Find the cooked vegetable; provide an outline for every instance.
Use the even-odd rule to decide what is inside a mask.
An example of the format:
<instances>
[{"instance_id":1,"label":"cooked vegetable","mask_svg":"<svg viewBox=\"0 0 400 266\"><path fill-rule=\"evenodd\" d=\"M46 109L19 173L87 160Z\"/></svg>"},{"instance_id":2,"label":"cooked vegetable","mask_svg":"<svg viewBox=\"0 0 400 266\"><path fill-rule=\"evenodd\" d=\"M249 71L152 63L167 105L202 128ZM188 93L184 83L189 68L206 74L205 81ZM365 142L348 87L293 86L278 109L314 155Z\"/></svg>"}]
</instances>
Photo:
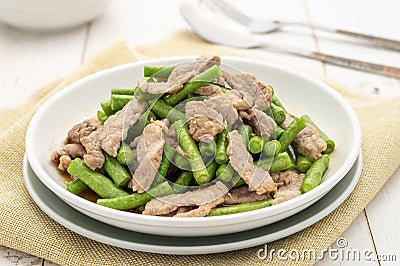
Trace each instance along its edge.
<instances>
[{"instance_id":1,"label":"cooked vegetable","mask_svg":"<svg viewBox=\"0 0 400 266\"><path fill-rule=\"evenodd\" d=\"M296 117L294 119L285 130L282 134L279 139L280 144L281 142L281 147L280 151L282 152L286 151L291 143L299 132L306 127L306 123L301 119Z\"/></svg>"},{"instance_id":2,"label":"cooked vegetable","mask_svg":"<svg viewBox=\"0 0 400 266\"><path fill-rule=\"evenodd\" d=\"M335 146L335 142L326 135L311 119L308 115L304 115L300 118L304 121L309 124L313 125L318 131L321 138L326 141L327 147L324 152L325 154L329 154L330 153L334 150Z\"/></svg>"},{"instance_id":3,"label":"cooked vegetable","mask_svg":"<svg viewBox=\"0 0 400 266\"><path fill-rule=\"evenodd\" d=\"M207 168L208 173L211 178L212 179L216 174L217 168L220 166L214 161L213 161L209 164L208 164L206 168Z\"/></svg>"},{"instance_id":4,"label":"cooked vegetable","mask_svg":"<svg viewBox=\"0 0 400 266\"><path fill-rule=\"evenodd\" d=\"M91 189L103 198L114 198L124 196L129 194L120 188L107 177L97 172L90 169L80 158L75 158L71 163L67 169L68 173L74 176L79 179L83 182Z\"/></svg>"},{"instance_id":5,"label":"cooked vegetable","mask_svg":"<svg viewBox=\"0 0 400 266\"><path fill-rule=\"evenodd\" d=\"M104 153L105 157L104 169L118 187L125 187L129 181L130 181L131 177L125 168L120 164L116 158L112 157L106 153Z\"/></svg>"},{"instance_id":6,"label":"cooked vegetable","mask_svg":"<svg viewBox=\"0 0 400 266\"><path fill-rule=\"evenodd\" d=\"M67 190L73 193L74 194L78 194L84 190L89 188L88 187L88 186L79 179L75 179L75 180L68 182L66 186L67 186Z\"/></svg>"},{"instance_id":7,"label":"cooked vegetable","mask_svg":"<svg viewBox=\"0 0 400 266\"><path fill-rule=\"evenodd\" d=\"M97 117L100 122L104 123L108 118L108 115L107 117L103 110L98 110L97 113Z\"/></svg>"},{"instance_id":8,"label":"cooked vegetable","mask_svg":"<svg viewBox=\"0 0 400 266\"><path fill-rule=\"evenodd\" d=\"M272 141L268 141L264 144L263 149L264 154L268 156L273 156L279 153L280 149L281 149L281 145L279 141L277 140L270 140Z\"/></svg>"},{"instance_id":9,"label":"cooked vegetable","mask_svg":"<svg viewBox=\"0 0 400 266\"><path fill-rule=\"evenodd\" d=\"M175 194L179 194L183 193L187 191L187 186L188 186L192 183L194 179L193 177L193 173L189 171L185 171L181 173L175 181L173 185L172 184L172 188Z\"/></svg>"},{"instance_id":10,"label":"cooked vegetable","mask_svg":"<svg viewBox=\"0 0 400 266\"><path fill-rule=\"evenodd\" d=\"M277 154L272 158L267 158L261 159L257 162L257 166L258 166L271 173L282 171L289 169L293 169L296 167L295 166L288 152L282 152Z\"/></svg>"},{"instance_id":11,"label":"cooked vegetable","mask_svg":"<svg viewBox=\"0 0 400 266\"><path fill-rule=\"evenodd\" d=\"M165 151L162 156L161 162L157 173L156 174L152 184L152 188L153 187L163 182L164 181L167 174L168 170L170 166L170 161L165 153Z\"/></svg>"},{"instance_id":12,"label":"cooked vegetable","mask_svg":"<svg viewBox=\"0 0 400 266\"><path fill-rule=\"evenodd\" d=\"M281 108L287 113L286 109L285 108L279 99L274 95L272 97L272 103Z\"/></svg>"},{"instance_id":13,"label":"cooked vegetable","mask_svg":"<svg viewBox=\"0 0 400 266\"><path fill-rule=\"evenodd\" d=\"M122 109L130 100L134 99L134 96L132 95L124 95L114 94L112 95L111 96L111 108L113 111L117 111Z\"/></svg>"},{"instance_id":14,"label":"cooked vegetable","mask_svg":"<svg viewBox=\"0 0 400 266\"><path fill-rule=\"evenodd\" d=\"M137 89L137 87L133 87L135 88L112 88L111 91L112 96L113 94L120 95L134 95L134 94Z\"/></svg>"},{"instance_id":15,"label":"cooked vegetable","mask_svg":"<svg viewBox=\"0 0 400 266\"><path fill-rule=\"evenodd\" d=\"M178 137L179 146L182 150L187 158L189 159L189 163L193 172L194 178L199 185L205 184L209 182L211 178L208 173L196 144L188 130L187 126L183 120L179 120L173 124L175 132Z\"/></svg>"},{"instance_id":16,"label":"cooked vegetable","mask_svg":"<svg viewBox=\"0 0 400 266\"><path fill-rule=\"evenodd\" d=\"M157 99L154 103L151 110L158 118L162 119L167 118L172 122L183 119L185 119L185 114L182 113L178 111L169 105L164 101L161 99Z\"/></svg>"},{"instance_id":17,"label":"cooked vegetable","mask_svg":"<svg viewBox=\"0 0 400 266\"><path fill-rule=\"evenodd\" d=\"M228 162L229 158L226 152L229 143L228 136L227 138L228 131L227 130L223 130L221 133L217 134L216 139L216 150L215 161L219 164L223 164Z\"/></svg>"},{"instance_id":18,"label":"cooked vegetable","mask_svg":"<svg viewBox=\"0 0 400 266\"><path fill-rule=\"evenodd\" d=\"M150 111L146 111L148 112L143 113L135 124L130 127L128 131L127 136L125 140L128 144L129 143L134 139L140 135L141 135L146 125Z\"/></svg>"},{"instance_id":19,"label":"cooked vegetable","mask_svg":"<svg viewBox=\"0 0 400 266\"><path fill-rule=\"evenodd\" d=\"M245 181L237 175L237 179L235 175L232 179L233 181L237 180L235 184L234 183L233 188L235 188L245 184Z\"/></svg>"},{"instance_id":20,"label":"cooked vegetable","mask_svg":"<svg viewBox=\"0 0 400 266\"><path fill-rule=\"evenodd\" d=\"M128 144L126 144L123 140L117 154L117 159L119 163L125 165L129 165L133 163L135 158L133 153Z\"/></svg>"},{"instance_id":21,"label":"cooked vegetable","mask_svg":"<svg viewBox=\"0 0 400 266\"><path fill-rule=\"evenodd\" d=\"M170 74L173 70L176 67L174 66L144 66L144 77L166 78L168 78Z\"/></svg>"},{"instance_id":22,"label":"cooked vegetable","mask_svg":"<svg viewBox=\"0 0 400 266\"><path fill-rule=\"evenodd\" d=\"M244 143L247 148L249 140L250 139L253 132L253 130L251 126L245 124L241 124L238 129L238 133L242 136L243 140Z\"/></svg>"},{"instance_id":23,"label":"cooked vegetable","mask_svg":"<svg viewBox=\"0 0 400 266\"><path fill-rule=\"evenodd\" d=\"M111 105L111 98L110 100L104 101L100 103L101 106L106 116L109 116L115 114L115 111L112 110Z\"/></svg>"},{"instance_id":24,"label":"cooked vegetable","mask_svg":"<svg viewBox=\"0 0 400 266\"><path fill-rule=\"evenodd\" d=\"M315 161L312 164L306 173L302 183L300 189L302 193L305 193L313 189L319 185L321 181L323 175L326 171L328 168L330 161L330 157L326 154L325 154Z\"/></svg>"},{"instance_id":25,"label":"cooked vegetable","mask_svg":"<svg viewBox=\"0 0 400 266\"><path fill-rule=\"evenodd\" d=\"M205 85L215 79L221 76L223 74L222 73L217 65L216 67L216 65L212 67L190 79L189 82L184 85L183 88L174 94L170 94L163 97L166 103L172 106L174 106L183 100L189 95L191 94L199 88Z\"/></svg>"},{"instance_id":26,"label":"cooked vegetable","mask_svg":"<svg viewBox=\"0 0 400 266\"><path fill-rule=\"evenodd\" d=\"M285 121L286 117L286 113L284 109L281 107L273 103L271 103L270 109L271 109L274 121L278 124L276 125L278 125Z\"/></svg>"},{"instance_id":27,"label":"cooked vegetable","mask_svg":"<svg viewBox=\"0 0 400 266\"><path fill-rule=\"evenodd\" d=\"M251 211L271 206L272 199L269 199L265 200L261 200L263 201L245 203L224 207L220 207L214 208L209 212L207 216L216 216L233 214Z\"/></svg>"},{"instance_id":28,"label":"cooked vegetable","mask_svg":"<svg viewBox=\"0 0 400 266\"><path fill-rule=\"evenodd\" d=\"M279 139L281 135L282 135L285 130L278 126L277 125L274 133L273 136L274 139Z\"/></svg>"},{"instance_id":29,"label":"cooked vegetable","mask_svg":"<svg viewBox=\"0 0 400 266\"><path fill-rule=\"evenodd\" d=\"M122 196L114 198L106 199L98 199L96 203L102 206L120 210L127 210L136 208L145 204L149 201L154 197L159 197L174 193L171 187L166 181L156 186L151 188L147 192L141 193L137 193L129 194Z\"/></svg>"},{"instance_id":30,"label":"cooked vegetable","mask_svg":"<svg viewBox=\"0 0 400 266\"><path fill-rule=\"evenodd\" d=\"M204 142L200 142L199 145L199 149L202 156L203 157L210 157L215 155L216 151L216 146L215 142L208 143Z\"/></svg>"},{"instance_id":31,"label":"cooked vegetable","mask_svg":"<svg viewBox=\"0 0 400 266\"><path fill-rule=\"evenodd\" d=\"M297 161L297 170L300 172L305 173L310 167L312 163L311 162L308 158L302 155L297 153L296 155Z\"/></svg>"},{"instance_id":32,"label":"cooked vegetable","mask_svg":"<svg viewBox=\"0 0 400 266\"><path fill-rule=\"evenodd\" d=\"M257 154L261 152L263 148L263 139L259 136L254 136L249 139L248 147L249 151L253 154Z\"/></svg>"}]
</instances>

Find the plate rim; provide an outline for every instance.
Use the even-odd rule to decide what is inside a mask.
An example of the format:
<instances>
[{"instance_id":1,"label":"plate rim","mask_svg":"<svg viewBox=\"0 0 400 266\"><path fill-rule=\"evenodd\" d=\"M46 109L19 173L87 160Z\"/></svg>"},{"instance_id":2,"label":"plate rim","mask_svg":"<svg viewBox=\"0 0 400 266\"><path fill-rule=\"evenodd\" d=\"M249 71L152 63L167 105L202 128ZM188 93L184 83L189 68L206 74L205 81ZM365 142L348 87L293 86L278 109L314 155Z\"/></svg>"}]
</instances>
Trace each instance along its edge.
<instances>
[{"instance_id":1,"label":"plate rim","mask_svg":"<svg viewBox=\"0 0 400 266\"><path fill-rule=\"evenodd\" d=\"M121 240L96 233L94 233L88 229L67 220L50 208L45 202L41 200L38 194L30 184L30 179L29 170L30 164L26 155L24 155L23 168L24 181L29 194L40 209L48 215L52 219L64 227L84 237L113 246L143 252L147 252L161 254L188 255L207 254L225 252L252 247L274 241L293 234L302 230L316 223L331 213L346 200L355 187L361 175L362 165L362 152L360 151L356 161L352 167L355 166L355 172L349 186L344 189L342 193L320 211L296 224L289 227L270 234L264 235L254 238L221 244L200 246L176 246L154 245L139 243L131 241ZM63 201L59 199L67 208L71 208L74 212L85 215L73 208ZM97 223L102 223L88 216L87 217L93 220ZM54 194L52 191L43 184L48 191ZM226 235L219 235L216 237L226 237ZM32 169L33 174L41 181ZM120 230L125 230L129 232L129 230L118 228ZM315 203L307 208L310 208L317 203ZM291 216L285 219L294 218ZM160 236L167 238L169 236ZM245 233L246 231L238 233ZM184 239L187 237L180 237Z\"/></svg>"}]
</instances>

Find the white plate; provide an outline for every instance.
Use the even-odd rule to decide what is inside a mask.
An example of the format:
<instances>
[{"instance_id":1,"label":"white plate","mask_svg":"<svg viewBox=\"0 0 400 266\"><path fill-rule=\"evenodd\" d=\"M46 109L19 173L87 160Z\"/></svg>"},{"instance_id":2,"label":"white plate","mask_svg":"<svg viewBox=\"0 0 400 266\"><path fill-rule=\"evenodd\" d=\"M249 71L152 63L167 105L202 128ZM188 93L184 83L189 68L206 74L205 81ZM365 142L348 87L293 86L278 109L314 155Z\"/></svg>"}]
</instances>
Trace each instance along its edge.
<instances>
[{"instance_id":1,"label":"white plate","mask_svg":"<svg viewBox=\"0 0 400 266\"><path fill-rule=\"evenodd\" d=\"M23 167L24 178L27 189L33 199L42 210L57 222L76 233L97 241L118 247L140 251L156 253L185 255L194 254L201 254L222 252L246 248L274 241L295 233L317 222L329 214L343 202L353 190L360 176L362 167L362 157L360 152L357 160L351 169L339 183L328 193L316 203L304 210L290 217L276 223L243 232L216 236L198 237L174 237L145 234L122 229L105 224L80 213L66 204L45 186L40 181L31 168L25 156Z\"/></svg>"},{"instance_id":2,"label":"white plate","mask_svg":"<svg viewBox=\"0 0 400 266\"><path fill-rule=\"evenodd\" d=\"M168 65L193 60L195 57L175 57L139 62L125 65L106 70L87 77L72 84L55 95L40 108L33 118L28 128L26 140L26 150L29 161L35 173L45 185L69 205L90 216L103 222L126 229L145 233L178 236L199 236L231 233L250 229L269 224L288 217L304 209L319 199L335 186L348 171L356 159L360 146L360 129L356 115L348 103L335 91L325 83L289 69L274 65L247 59L228 57L223 57L223 62L244 71L253 73L260 79L273 86L276 93L284 103L290 112L298 115L309 114L312 118L336 143L336 149L331 155L331 164L321 185L311 191L284 203L255 211L220 217L181 218L148 216L115 210L101 206L81 198L69 192L65 188L64 180L60 176L55 166L49 159L51 152L60 147L69 129L75 124L94 115L99 108L99 103L110 97L110 88L132 86L142 75L144 65Z\"/></svg>"}]
</instances>

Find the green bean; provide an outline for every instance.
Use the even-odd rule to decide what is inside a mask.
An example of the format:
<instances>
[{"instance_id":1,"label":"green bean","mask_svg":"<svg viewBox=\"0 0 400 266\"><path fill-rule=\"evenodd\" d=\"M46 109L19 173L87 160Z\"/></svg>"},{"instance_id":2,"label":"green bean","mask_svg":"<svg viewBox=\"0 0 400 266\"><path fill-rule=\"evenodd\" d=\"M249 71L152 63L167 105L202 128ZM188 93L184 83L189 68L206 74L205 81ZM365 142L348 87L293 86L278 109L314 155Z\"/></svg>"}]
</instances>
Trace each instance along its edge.
<instances>
[{"instance_id":1,"label":"green bean","mask_svg":"<svg viewBox=\"0 0 400 266\"><path fill-rule=\"evenodd\" d=\"M112 110L111 105L111 98L110 100L104 101L100 103L101 106L106 116L109 116L115 114L115 112L116 111Z\"/></svg>"},{"instance_id":2,"label":"green bean","mask_svg":"<svg viewBox=\"0 0 400 266\"><path fill-rule=\"evenodd\" d=\"M122 109L128 102L135 98L133 95L124 95L115 94L111 95L111 108L113 111L117 111Z\"/></svg>"},{"instance_id":3,"label":"green bean","mask_svg":"<svg viewBox=\"0 0 400 266\"><path fill-rule=\"evenodd\" d=\"M151 110L158 118L162 119L167 118L172 122L174 122L178 120L185 119L185 114L176 110L161 99L157 99L154 103Z\"/></svg>"},{"instance_id":4,"label":"green bean","mask_svg":"<svg viewBox=\"0 0 400 266\"><path fill-rule=\"evenodd\" d=\"M137 89L137 87L133 87L135 88L112 88L111 91L112 96L113 94L120 95L134 95L134 94Z\"/></svg>"},{"instance_id":5,"label":"green bean","mask_svg":"<svg viewBox=\"0 0 400 266\"><path fill-rule=\"evenodd\" d=\"M287 112L285 108L279 99L274 95L272 97L272 103L276 104L274 105L281 107L287 114Z\"/></svg>"},{"instance_id":6,"label":"green bean","mask_svg":"<svg viewBox=\"0 0 400 266\"><path fill-rule=\"evenodd\" d=\"M98 110L97 113L97 117L100 122L103 123L108 119L108 115L107 117L103 110Z\"/></svg>"},{"instance_id":7,"label":"green bean","mask_svg":"<svg viewBox=\"0 0 400 266\"><path fill-rule=\"evenodd\" d=\"M284 109L283 108L279 106L274 104L275 103L271 103L271 104L270 108L272 112L273 118L277 125L278 125L285 121L286 117L286 113Z\"/></svg>"},{"instance_id":8,"label":"green bean","mask_svg":"<svg viewBox=\"0 0 400 266\"><path fill-rule=\"evenodd\" d=\"M217 169L219 165L214 161L211 162L211 163L207 165L206 170L207 168L208 173L211 178L212 179L216 174Z\"/></svg>"},{"instance_id":9,"label":"green bean","mask_svg":"<svg viewBox=\"0 0 400 266\"><path fill-rule=\"evenodd\" d=\"M131 177L123 165L120 164L116 158L112 157L106 153L104 153L105 157L104 168L107 173L118 187L125 187L131 179Z\"/></svg>"},{"instance_id":10,"label":"green bean","mask_svg":"<svg viewBox=\"0 0 400 266\"><path fill-rule=\"evenodd\" d=\"M261 159L256 163L257 165L258 166L271 173L282 171L289 169L294 169L295 165L292 160L288 152L282 152L275 155L274 159L270 158L267 158Z\"/></svg>"},{"instance_id":11,"label":"green bean","mask_svg":"<svg viewBox=\"0 0 400 266\"><path fill-rule=\"evenodd\" d=\"M159 94L152 94L143 92L139 87L135 92L134 95L137 100L142 101L153 100L159 97ZM146 80L145 82L147 82Z\"/></svg>"},{"instance_id":12,"label":"green bean","mask_svg":"<svg viewBox=\"0 0 400 266\"><path fill-rule=\"evenodd\" d=\"M115 198L109 199L98 199L96 203L102 206L120 210L127 210L136 208L141 206L145 204L149 201L154 197L160 197L174 193L171 187L166 181L156 186L151 188L147 192L141 193L135 193Z\"/></svg>"},{"instance_id":13,"label":"green bean","mask_svg":"<svg viewBox=\"0 0 400 266\"><path fill-rule=\"evenodd\" d=\"M261 152L263 148L263 139L259 136L256 135L256 136L251 137L248 144L248 150L253 154L257 154Z\"/></svg>"},{"instance_id":14,"label":"green bean","mask_svg":"<svg viewBox=\"0 0 400 266\"><path fill-rule=\"evenodd\" d=\"M253 132L253 130L251 126L245 124L241 124L238 129L238 133L242 136L243 142L247 148L249 141L249 140Z\"/></svg>"},{"instance_id":15,"label":"green bean","mask_svg":"<svg viewBox=\"0 0 400 266\"><path fill-rule=\"evenodd\" d=\"M277 125L274 133L273 136L274 139L279 139L281 135L282 135L285 130L278 126Z\"/></svg>"},{"instance_id":16,"label":"green bean","mask_svg":"<svg viewBox=\"0 0 400 266\"><path fill-rule=\"evenodd\" d=\"M169 161L173 161L174 156L176 152L176 149L170 145L168 144L164 144L164 153L168 159Z\"/></svg>"},{"instance_id":17,"label":"green bean","mask_svg":"<svg viewBox=\"0 0 400 266\"><path fill-rule=\"evenodd\" d=\"M279 141L281 144L281 150L279 151L283 152L286 151L291 143L295 138L300 131L306 127L306 123L301 119L296 117L294 119L288 126L282 134L280 138L279 137Z\"/></svg>"},{"instance_id":18,"label":"green bean","mask_svg":"<svg viewBox=\"0 0 400 266\"><path fill-rule=\"evenodd\" d=\"M152 186L153 187L163 182L164 181L168 171L170 165L170 161L165 153L165 151L162 156L161 162L158 170L153 181Z\"/></svg>"},{"instance_id":19,"label":"green bean","mask_svg":"<svg viewBox=\"0 0 400 266\"><path fill-rule=\"evenodd\" d=\"M300 154L296 153L297 161L296 166L297 164L297 170L300 172L304 173L309 169L311 165L311 161L306 157Z\"/></svg>"},{"instance_id":20,"label":"green bean","mask_svg":"<svg viewBox=\"0 0 400 266\"><path fill-rule=\"evenodd\" d=\"M168 78L171 73L175 67L176 66L151 66L147 65L149 66L144 66L144 77L166 78Z\"/></svg>"},{"instance_id":21,"label":"green bean","mask_svg":"<svg viewBox=\"0 0 400 266\"><path fill-rule=\"evenodd\" d=\"M202 156L206 157L210 157L215 155L216 151L216 146L215 142L208 143L204 142L200 142L199 145L199 149Z\"/></svg>"},{"instance_id":22,"label":"green bean","mask_svg":"<svg viewBox=\"0 0 400 266\"><path fill-rule=\"evenodd\" d=\"M226 164L221 164L217 170L216 175L218 180L222 181L223 182L230 182L232 179L235 173L235 171L231 165L224 163Z\"/></svg>"},{"instance_id":23,"label":"green bean","mask_svg":"<svg viewBox=\"0 0 400 266\"><path fill-rule=\"evenodd\" d=\"M128 144L127 144L123 141L122 141L119 149L117 154L117 158L118 162L124 165L129 165L133 163L135 158L133 153Z\"/></svg>"},{"instance_id":24,"label":"green bean","mask_svg":"<svg viewBox=\"0 0 400 266\"><path fill-rule=\"evenodd\" d=\"M263 151L266 156L273 156L279 153L281 146L280 142L277 140L271 140L266 142L263 147Z\"/></svg>"},{"instance_id":25,"label":"green bean","mask_svg":"<svg viewBox=\"0 0 400 266\"><path fill-rule=\"evenodd\" d=\"M174 194L179 194L183 193L187 191L187 187L191 184L194 179L192 172L188 171L185 171L181 173L175 181L173 185L172 184L172 188L174 192Z\"/></svg>"},{"instance_id":26,"label":"green bean","mask_svg":"<svg viewBox=\"0 0 400 266\"><path fill-rule=\"evenodd\" d=\"M205 184L209 182L211 178L208 173L196 144L189 132L187 126L183 120L179 120L173 124L175 132L178 137L178 142L180 147L189 161L194 177L194 178L199 185Z\"/></svg>"},{"instance_id":27,"label":"green bean","mask_svg":"<svg viewBox=\"0 0 400 266\"><path fill-rule=\"evenodd\" d=\"M88 187L88 186L79 179L75 179L75 180L68 182L66 186L68 191L72 192L74 194L78 194L84 190L89 188Z\"/></svg>"},{"instance_id":28,"label":"green bean","mask_svg":"<svg viewBox=\"0 0 400 266\"><path fill-rule=\"evenodd\" d=\"M235 176L231 179L234 181L233 188L235 188L241 186L245 184L245 181L237 174L238 175L233 175Z\"/></svg>"},{"instance_id":29,"label":"green bean","mask_svg":"<svg viewBox=\"0 0 400 266\"><path fill-rule=\"evenodd\" d=\"M156 115L152 112L150 111L149 110L148 119L150 122L151 120L156 121L157 119Z\"/></svg>"},{"instance_id":30,"label":"green bean","mask_svg":"<svg viewBox=\"0 0 400 266\"><path fill-rule=\"evenodd\" d=\"M191 165L190 167L189 161L186 157L177 152L176 152L174 157L173 159L174 165L183 170L191 170Z\"/></svg>"},{"instance_id":31,"label":"green bean","mask_svg":"<svg viewBox=\"0 0 400 266\"><path fill-rule=\"evenodd\" d=\"M272 199L267 199L261 201L245 203L223 207L219 207L211 209L207 216L214 216L227 215L239 213L246 212L263 208L271 206Z\"/></svg>"},{"instance_id":32,"label":"green bean","mask_svg":"<svg viewBox=\"0 0 400 266\"><path fill-rule=\"evenodd\" d=\"M215 161L219 164L227 163L229 159L229 158L226 151L229 144L229 141L227 135L228 135L228 131L227 130L223 130L222 132L216 135L216 150Z\"/></svg>"},{"instance_id":33,"label":"green bean","mask_svg":"<svg viewBox=\"0 0 400 266\"><path fill-rule=\"evenodd\" d=\"M120 188L108 178L101 174L97 172L90 169L80 158L75 158L71 163L67 169L68 173L74 176L79 179L95 192L102 198L113 198L127 195L129 194Z\"/></svg>"},{"instance_id":34,"label":"green bean","mask_svg":"<svg viewBox=\"0 0 400 266\"><path fill-rule=\"evenodd\" d=\"M305 193L313 189L319 185L321 181L323 174L325 173L329 166L330 160L329 156L326 154L324 155L323 155L315 161L312 164L306 173L302 183L300 189L302 193Z\"/></svg>"},{"instance_id":35,"label":"green bean","mask_svg":"<svg viewBox=\"0 0 400 266\"><path fill-rule=\"evenodd\" d=\"M321 138L327 143L327 147L324 152L326 154L328 154L332 152L335 148L335 142L326 135L311 119L308 115L304 115L300 118L304 121L309 124L310 124L315 127L318 131Z\"/></svg>"},{"instance_id":36,"label":"green bean","mask_svg":"<svg viewBox=\"0 0 400 266\"><path fill-rule=\"evenodd\" d=\"M191 79L184 85L182 89L177 92L173 94L165 95L164 98L165 102L172 106L174 106L186 98L190 94L194 92L199 88L207 84L211 81L221 76L223 74L222 73L217 65L214 65L214 66L201 73L197 75Z\"/></svg>"}]
</instances>

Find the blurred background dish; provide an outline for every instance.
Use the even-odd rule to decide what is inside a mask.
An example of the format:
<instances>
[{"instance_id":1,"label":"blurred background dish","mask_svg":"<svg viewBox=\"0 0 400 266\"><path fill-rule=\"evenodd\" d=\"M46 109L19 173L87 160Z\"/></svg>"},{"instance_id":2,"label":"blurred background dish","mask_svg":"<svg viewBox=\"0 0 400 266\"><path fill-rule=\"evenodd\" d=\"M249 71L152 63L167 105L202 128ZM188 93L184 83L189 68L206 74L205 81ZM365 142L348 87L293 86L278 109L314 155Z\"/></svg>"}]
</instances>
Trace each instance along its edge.
<instances>
[{"instance_id":1,"label":"blurred background dish","mask_svg":"<svg viewBox=\"0 0 400 266\"><path fill-rule=\"evenodd\" d=\"M72 28L90 21L102 14L110 4L111 0L27 0L0 0L0 21L6 24L23 30L40 31L44 32Z\"/></svg>"}]
</instances>

